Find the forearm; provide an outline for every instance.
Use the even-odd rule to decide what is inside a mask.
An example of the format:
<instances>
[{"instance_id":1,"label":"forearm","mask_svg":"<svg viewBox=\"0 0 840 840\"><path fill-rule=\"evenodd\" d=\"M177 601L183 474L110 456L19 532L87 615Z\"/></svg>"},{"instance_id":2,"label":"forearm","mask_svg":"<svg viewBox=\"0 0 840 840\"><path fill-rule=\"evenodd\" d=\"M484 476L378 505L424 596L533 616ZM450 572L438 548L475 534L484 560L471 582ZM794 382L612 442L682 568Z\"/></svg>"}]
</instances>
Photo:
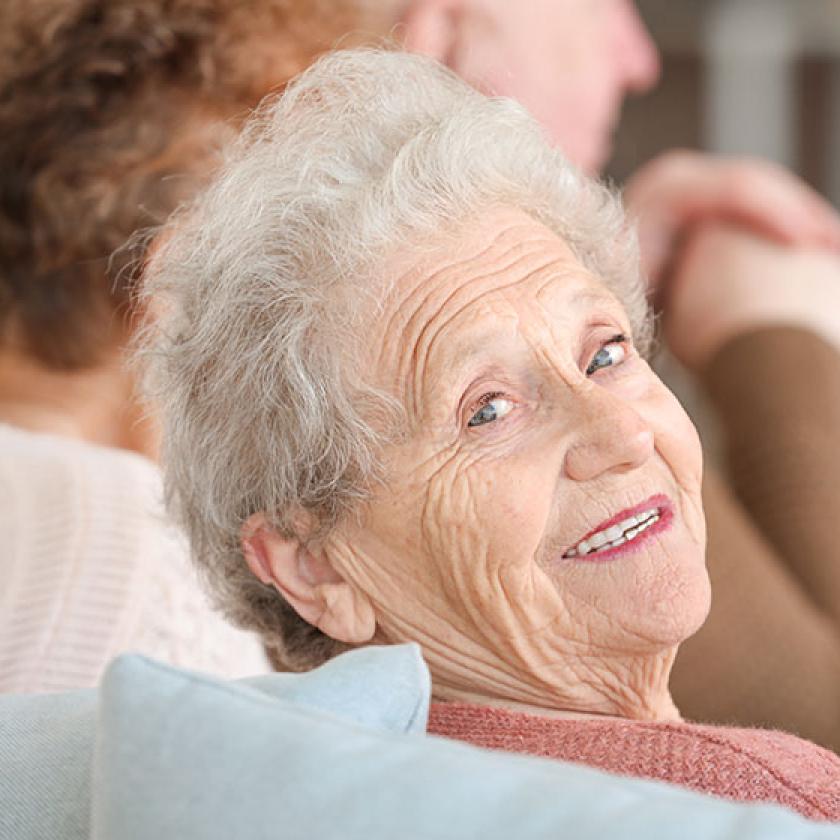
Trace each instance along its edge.
<instances>
[{"instance_id":1,"label":"forearm","mask_svg":"<svg viewBox=\"0 0 840 840\"><path fill-rule=\"evenodd\" d=\"M720 415L727 438L727 466L731 484L753 521L812 603L836 621L840 620L840 393L840 354L827 342L804 330L778 327L738 337L717 353L703 376L709 394Z\"/></svg>"}]
</instances>

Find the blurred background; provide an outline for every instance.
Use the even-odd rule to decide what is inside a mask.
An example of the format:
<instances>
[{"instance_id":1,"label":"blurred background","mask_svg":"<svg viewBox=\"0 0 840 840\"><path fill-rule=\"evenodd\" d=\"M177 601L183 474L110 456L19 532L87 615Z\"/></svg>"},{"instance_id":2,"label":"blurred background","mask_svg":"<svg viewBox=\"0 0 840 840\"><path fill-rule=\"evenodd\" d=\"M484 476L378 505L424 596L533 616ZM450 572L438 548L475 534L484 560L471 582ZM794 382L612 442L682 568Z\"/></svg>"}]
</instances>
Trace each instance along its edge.
<instances>
[{"instance_id":1,"label":"blurred background","mask_svg":"<svg viewBox=\"0 0 840 840\"><path fill-rule=\"evenodd\" d=\"M683 147L734 155L760 155L790 167L840 208L840 0L635 0L660 52L663 70L658 85L649 93L626 100L607 176L621 183L640 165L668 149ZM716 417L693 382L667 352L657 354L656 366L691 414L700 431L709 460L723 465L723 441Z\"/></svg>"},{"instance_id":2,"label":"blurred background","mask_svg":"<svg viewBox=\"0 0 840 840\"><path fill-rule=\"evenodd\" d=\"M614 156L608 174L621 182L641 163L671 147L690 147L728 154L757 154L786 164L840 206L840 61L840 0L637 0L639 8L661 52L664 69L659 87L643 97L630 99L625 108Z\"/></svg>"}]
</instances>

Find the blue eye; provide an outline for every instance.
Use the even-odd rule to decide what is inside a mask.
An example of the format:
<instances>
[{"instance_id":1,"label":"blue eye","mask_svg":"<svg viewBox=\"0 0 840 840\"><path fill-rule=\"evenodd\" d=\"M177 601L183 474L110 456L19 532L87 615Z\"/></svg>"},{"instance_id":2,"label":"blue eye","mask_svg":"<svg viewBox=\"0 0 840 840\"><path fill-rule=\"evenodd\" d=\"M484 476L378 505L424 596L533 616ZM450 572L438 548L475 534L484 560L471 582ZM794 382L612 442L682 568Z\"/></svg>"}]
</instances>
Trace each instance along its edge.
<instances>
[{"instance_id":1,"label":"blue eye","mask_svg":"<svg viewBox=\"0 0 840 840\"><path fill-rule=\"evenodd\" d=\"M468 427L475 427L491 423L507 415L513 408L513 403L506 399L493 395L487 395L483 398L484 403L481 407L471 418L468 423Z\"/></svg>"},{"instance_id":2,"label":"blue eye","mask_svg":"<svg viewBox=\"0 0 840 840\"><path fill-rule=\"evenodd\" d=\"M590 376L601 369L619 364L624 361L627 355L627 350L625 345L627 340L624 335L617 335L608 341L594 356L586 370L586 375Z\"/></svg>"}]
</instances>

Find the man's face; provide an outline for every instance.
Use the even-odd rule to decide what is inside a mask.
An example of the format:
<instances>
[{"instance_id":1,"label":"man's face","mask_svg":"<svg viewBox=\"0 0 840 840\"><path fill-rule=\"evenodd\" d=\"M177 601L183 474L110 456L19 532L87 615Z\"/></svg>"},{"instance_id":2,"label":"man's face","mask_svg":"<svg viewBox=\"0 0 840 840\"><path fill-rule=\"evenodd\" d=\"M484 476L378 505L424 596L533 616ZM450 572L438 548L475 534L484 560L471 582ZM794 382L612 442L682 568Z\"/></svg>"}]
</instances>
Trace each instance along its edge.
<instances>
[{"instance_id":1,"label":"man's face","mask_svg":"<svg viewBox=\"0 0 840 840\"><path fill-rule=\"evenodd\" d=\"M631 0L530 0L526 3L514 3L509 0L474 0L466 5L449 63L455 71L484 92L518 99L545 127L552 138L574 162L590 173L596 173L606 162L611 153L612 137L625 93L647 91L660 75L658 53Z\"/></svg>"}]
</instances>

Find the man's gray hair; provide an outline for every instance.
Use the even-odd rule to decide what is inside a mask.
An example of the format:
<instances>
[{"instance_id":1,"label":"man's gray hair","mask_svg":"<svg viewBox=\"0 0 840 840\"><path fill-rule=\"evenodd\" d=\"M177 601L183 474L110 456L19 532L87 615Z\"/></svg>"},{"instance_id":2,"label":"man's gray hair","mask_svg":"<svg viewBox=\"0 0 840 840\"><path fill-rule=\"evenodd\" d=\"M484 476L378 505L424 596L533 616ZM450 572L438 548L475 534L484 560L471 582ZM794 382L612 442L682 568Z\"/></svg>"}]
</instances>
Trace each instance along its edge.
<instances>
[{"instance_id":1,"label":"man's gray hair","mask_svg":"<svg viewBox=\"0 0 840 840\"><path fill-rule=\"evenodd\" d=\"M284 666L298 671L318 664L344 648L299 618L277 592L254 578L243 559L239 535L247 517L262 511L282 534L292 534L292 517L306 510L326 529L358 508L380 475L379 454L396 424L394 400L366 383L359 362L362 341L383 293L384 262L399 250L419 251L432 234L455 230L494 205L517 207L554 230L623 301L641 347L650 339L648 309L638 267L635 238L626 226L620 203L608 189L581 175L547 142L535 121L515 102L480 95L438 63L397 51L368 49L332 53L318 62L276 97L264 102L226 156L220 173L205 192L170 221L147 268L143 292L156 318L141 347L151 390L163 417L165 488L170 509L187 531L193 555L223 611L239 625L257 630Z\"/></svg>"}]
</instances>

